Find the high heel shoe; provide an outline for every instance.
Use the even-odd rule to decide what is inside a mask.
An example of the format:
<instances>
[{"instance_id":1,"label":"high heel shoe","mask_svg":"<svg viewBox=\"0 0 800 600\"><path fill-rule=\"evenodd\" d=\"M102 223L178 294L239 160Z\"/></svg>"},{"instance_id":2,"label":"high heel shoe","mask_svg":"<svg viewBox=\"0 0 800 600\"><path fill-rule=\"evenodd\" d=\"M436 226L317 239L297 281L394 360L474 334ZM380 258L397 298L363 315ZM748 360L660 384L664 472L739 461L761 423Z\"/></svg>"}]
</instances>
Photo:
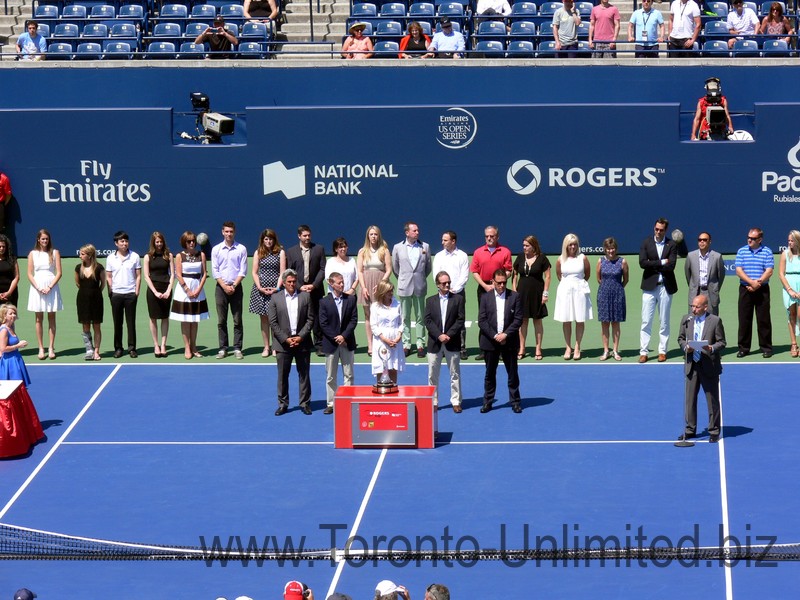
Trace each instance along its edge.
<instances>
[{"instance_id":1,"label":"high heel shoe","mask_svg":"<svg viewBox=\"0 0 800 600\"><path fill-rule=\"evenodd\" d=\"M563 357L565 361L566 360L570 360L572 357L572 350L571 348L567 348Z\"/></svg>"},{"instance_id":2,"label":"high heel shoe","mask_svg":"<svg viewBox=\"0 0 800 600\"><path fill-rule=\"evenodd\" d=\"M797 358L800 353L798 349L798 345L796 344L792 344L790 352L791 357Z\"/></svg>"}]
</instances>

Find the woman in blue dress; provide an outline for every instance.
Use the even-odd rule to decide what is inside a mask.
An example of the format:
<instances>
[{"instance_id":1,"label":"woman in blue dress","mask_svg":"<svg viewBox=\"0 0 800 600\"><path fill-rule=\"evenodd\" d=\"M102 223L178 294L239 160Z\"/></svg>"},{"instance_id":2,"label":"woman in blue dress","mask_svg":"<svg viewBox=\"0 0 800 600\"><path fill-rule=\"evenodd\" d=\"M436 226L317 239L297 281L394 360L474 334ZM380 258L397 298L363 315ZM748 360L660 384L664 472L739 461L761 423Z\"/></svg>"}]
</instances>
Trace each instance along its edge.
<instances>
[{"instance_id":1,"label":"woman in blue dress","mask_svg":"<svg viewBox=\"0 0 800 600\"><path fill-rule=\"evenodd\" d=\"M791 343L790 356L795 358L799 355L797 335L798 321L798 305L800 305L800 231L794 230L789 232L786 250L780 254L779 269L779 277L783 287L783 300L787 313L789 334Z\"/></svg>"},{"instance_id":2,"label":"woman in blue dress","mask_svg":"<svg viewBox=\"0 0 800 600\"><path fill-rule=\"evenodd\" d=\"M629 272L628 265L624 258L618 255L617 241L612 237L604 239L603 245L605 256L600 259L597 264L596 274L599 285L597 296L598 316L601 323L603 350L600 360L605 361L611 356L617 361L622 360L619 353L620 323L626 320L626 302L624 288L628 284ZM613 337L613 350L609 352L609 329Z\"/></svg>"},{"instance_id":3,"label":"woman in blue dress","mask_svg":"<svg viewBox=\"0 0 800 600\"><path fill-rule=\"evenodd\" d=\"M29 375L19 350L27 346L28 342L17 337L14 331L14 324L17 318L17 307L11 304L0 305L0 351L2 355L0 359L0 380L22 380L27 388L31 383Z\"/></svg>"}]
</instances>

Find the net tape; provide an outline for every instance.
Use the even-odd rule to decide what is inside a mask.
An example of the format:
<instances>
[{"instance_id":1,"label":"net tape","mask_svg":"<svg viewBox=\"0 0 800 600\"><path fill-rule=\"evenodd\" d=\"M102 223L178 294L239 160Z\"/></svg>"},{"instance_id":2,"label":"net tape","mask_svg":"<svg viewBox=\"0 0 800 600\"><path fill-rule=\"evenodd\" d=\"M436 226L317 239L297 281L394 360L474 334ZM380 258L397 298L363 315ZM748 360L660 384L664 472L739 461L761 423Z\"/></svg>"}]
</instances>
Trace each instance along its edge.
<instances>
[{"instance_id":1,"label":"net tape","mask_svg":"<svg viewBox=\"0 0 800 600\"><path fill-rule=\"evenodd\" d=\"M637 547L504 549L436 550L359 550L335 548L271 551L261 550L255 551L216 547L156 545L114 541L67 535L11 525L0 524L0 560L106 560L110 561L165 560L218 562L255 561L303 562L312 561L389 561L402 563L439 561L469 564L481 561L501 561L513 563L529 561L570 563L594 561L641 561L664 562L671 561L737 564L744 561L757 562L800 561L800 544L782 544L717 547Z\"/></svg>"}]
</instances>

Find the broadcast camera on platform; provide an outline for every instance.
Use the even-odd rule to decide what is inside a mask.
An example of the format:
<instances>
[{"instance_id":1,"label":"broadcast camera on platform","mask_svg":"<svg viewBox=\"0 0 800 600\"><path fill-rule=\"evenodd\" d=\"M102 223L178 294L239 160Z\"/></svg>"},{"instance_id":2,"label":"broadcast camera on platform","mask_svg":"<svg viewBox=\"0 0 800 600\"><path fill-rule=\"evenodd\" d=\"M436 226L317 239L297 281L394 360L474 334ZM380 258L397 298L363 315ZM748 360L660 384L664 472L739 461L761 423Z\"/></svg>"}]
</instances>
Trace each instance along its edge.
<instances>
[{"instance_id":1,"label":"broadcast camera on platform","mask_svg":"<svg viewBox=\"0 0 800 600\"><path fill-rule=\"evenodd\" d=\"M220 113L211 112L209 97L203 92L191 92L190 96L193 112L197 115L195 123L196 135L191 135L185 132L180 133L181 139L190 139L203 144L222 144L222 136L234 134L235 126L235 120Z\"/></svg>"},{"instance_id":2,"label":"broadcast camera on platform","mask_svg":"<svg viewBox=\"0 0 800 600\"><path fill-rule=\"evenodd\" d=\"M728 131L728 121L726 111L722 103L723 98L721 84L719 78L713 77L706 80L705 84L706 94L706 112L705 116L709 126L709 139L727 139Z\"/></svg>"}]
</instances>

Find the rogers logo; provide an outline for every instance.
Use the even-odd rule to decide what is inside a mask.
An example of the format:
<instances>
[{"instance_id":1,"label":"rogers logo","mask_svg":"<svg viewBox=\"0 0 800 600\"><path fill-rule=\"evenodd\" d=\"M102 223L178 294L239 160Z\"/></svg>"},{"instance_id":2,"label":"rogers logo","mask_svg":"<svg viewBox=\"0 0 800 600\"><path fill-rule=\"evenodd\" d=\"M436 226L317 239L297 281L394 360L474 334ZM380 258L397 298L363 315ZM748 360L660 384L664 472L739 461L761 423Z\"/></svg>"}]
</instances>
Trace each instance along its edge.
<instances>
[{"instance_id":1,"label":"rogers logo","mask_svg":"<svg viewBox=\"0 0 800 600\"><path fill-rule=\"evenodd\" d=\"M507 172L507 182L512 191L520 195L529 195L535 192L539 186L541 181L541 171L534 163L525 159L515 161ZM522 184L519 179L524 179Z\"/></svg>"}]
</instances>

